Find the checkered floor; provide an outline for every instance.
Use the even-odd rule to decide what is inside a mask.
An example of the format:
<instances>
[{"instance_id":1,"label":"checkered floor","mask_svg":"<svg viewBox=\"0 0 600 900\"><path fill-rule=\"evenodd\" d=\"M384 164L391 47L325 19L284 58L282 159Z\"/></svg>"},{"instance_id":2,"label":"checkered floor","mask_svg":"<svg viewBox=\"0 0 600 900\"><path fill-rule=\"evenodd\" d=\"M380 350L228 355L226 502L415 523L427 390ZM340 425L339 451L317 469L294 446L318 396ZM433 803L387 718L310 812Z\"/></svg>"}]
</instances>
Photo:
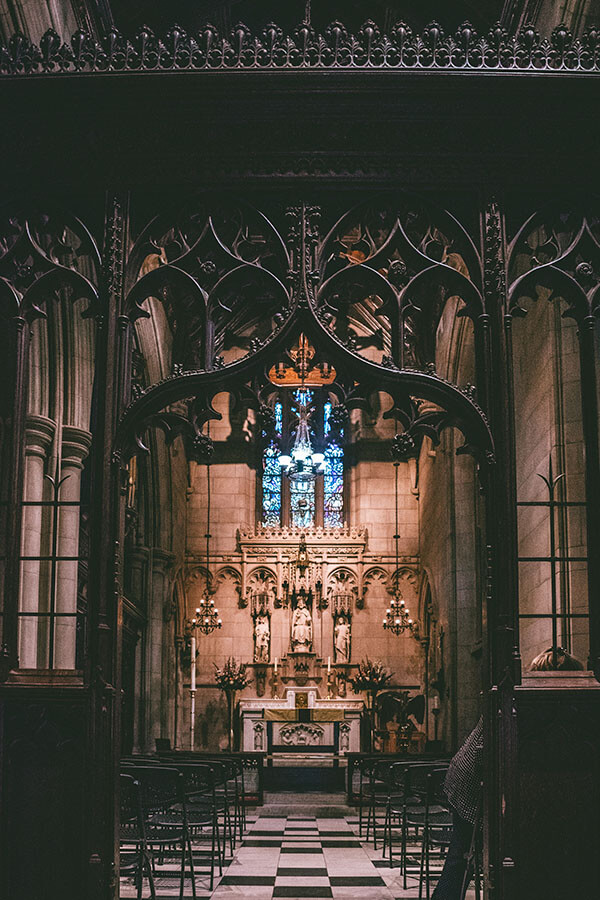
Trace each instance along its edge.
<instances>
[{"instance_id":1,"label":"checkered floor","mask_svg":"<svg viewBox=\"0 0 600 900\"><path fill-rule=\"evenodd\" d=\"M411 847L413 868L405 891L397 865L390 869L388 859L383 860L380 845L378 851L358 836L358 820L351 809L344 818L318 818L307 816L289 816L285 818L273 818L263 815L249 817L247 834L224 869L222 877L216 877L214 891L210 894L208 877L202 873L202 857L198 847L193 854L200 871L196 879L197 900L223 900L243 897L247 900L264 900L312 898L332 898L336 900L407 900L418 897L418 847ZM159 866L156 881L157 895L162 898L177 898L179 885L175 865ZM137 896L131 880L121 879L121 898L129 898ZM185 898L192 897L190 881L186 877ZM150 896L147 882L144 888L144 897ZM466 900L472 900L473 892L468 892Z\"/></svg>"}]
</instances>

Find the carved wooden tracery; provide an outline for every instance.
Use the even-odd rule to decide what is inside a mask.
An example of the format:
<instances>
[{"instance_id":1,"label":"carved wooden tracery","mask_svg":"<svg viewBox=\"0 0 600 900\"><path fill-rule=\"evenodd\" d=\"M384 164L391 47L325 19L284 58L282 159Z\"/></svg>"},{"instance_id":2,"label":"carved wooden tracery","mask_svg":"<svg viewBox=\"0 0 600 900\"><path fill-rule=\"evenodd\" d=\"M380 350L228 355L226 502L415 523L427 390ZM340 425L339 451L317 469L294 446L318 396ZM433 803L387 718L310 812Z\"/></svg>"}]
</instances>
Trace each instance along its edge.
<instances>
[{"instance_id":1,"label":"carved wooden tracery","mask_svg":"<svg viewBox=\"0 0 600 900\"><path fill-rule=\"evenodd\" d=\"M486 499L489 564L487 600L490 656L489 683L504 685L501 700L507 715L490 717L494 746L511 744L509 687L519 678L517 586L514 561L515 534L511 433L513 412L505 367L510 351L510 327L521 297L562 297L579 328L587 496L592 499L600 491L594 332L598 309L597 219L571 216L563 230L549 227L544 259L532 252L526 273L514 275L510 262L538 221L527 224L512 244L506 240L504 210L492 199L481 212L482 229L476 240L451 216L420 201L389 193L383 201L372 199L342 214L301 201L287 209L256 211L241 201L234 205L229 232L216 212L190 216L184 229L175 217L147 227L130 252L127 248L128 196L108 197L103 253L88 251L104 272L101 292L63 246L65 230L59 227L58 251L48 252L32 230L11 221L4 231L1 290L3 318L17 321L16 388L9 509L17 509L20 495L29 324L58 287L73 285L73 296L90 300L98 325L104 363L112 369L99 397L108 439L99 456L94 532L102 551L90 560L90 593L97 653L90 679L95 694L94 722L99 732L113 709L116 642L106 640L106 621L115 621L122 581L120 540L124 529L125 464L132 452L143 451L146 430L160 425L169 440L183 434L189 453L204 462L211 442L201 431L208 420L220 418L212 403L219 392L229 392L238 408L260 410L267 371L304 332L320 356L333 364L338 377L329 391L339 406L369 410L370 396L379 393L391 397L386 415L399 423L398 455L413 455L423 434L437 442L442 428L459 428L479 463ZM132 332L137 318L146 312L147 297L162 301L174 337L173 374L132 394L130 383ZM460 310L473 324L478 389L453 385L432 370L433 338L444 304L458 297ZM16 665L19 521L13 514L9 530L2 678ZM598 596L600 506L588 505L589 597ZM590 608L590 665L600 672L600 611L595 603ZM502 821L499 794L490 798L489 821ZM514 787L507 779L502 795L509 809L515 809ZM157 265L141 275L142 263L154 253ZM357 565L358 605L365 593ZM86 229L71 227L86 248ZM237 294L247 299L244 305L235 305Z\"/></svg>"},{"instance_id":2,"label":"carved wooden tracery","mask_svg":"<svg viewBox=\"0 0 600 900\"><path fill-rule=\"evenodd\" d=\"M437 22L432 22L420 33L415 33L408 24L399 21L385 34L373 20L367 20L354 36L341 21L332 21L320 35L306 22L301 22L291 34L285 34L277 24L270 23L257 35L241 22L223 36L209 23L193 36L175 25L160 37L144 25L130 40L113 26L99 41L83 30L76 31L69 42L63 42L54 30L46 31L37 47L22 35L13 35L6 46L0 46L0 73L9 75L166 72L227 72L297 70L405 70L442 69L473 73L481 70L519 73L596 72L600 69L597 29L592 27L578 40L566 25L558 25L550 38L542 37L533 25L528 24L512 36L499 22L484 34L479 34L469 22L464 23L453 33L447 35Z\"/></svg>"},{"instance_id":3,"label":"carved wooden tracery","mask_svg":"<svg viewBox=\"0 0 600 900\"><path fill-rule=\"evenodd\" d=\"M531 132L536 161L535 182L544 198L555 188L542 149L560 142L563 121L556 98L570 85L584 124L587 101L600 68L598 29L593 28L576 40L564 25L542 39L531 25L510 36L500 25L479 36L468 23L445 35L437 24L416 35L405 24L389 29L387 35L369 21L353 36L339 23L316 35L308 25L286 36L275 25L256 36L241 25L226 35L209 26L193 36L173 27L162 39L143 27L130 41L111 28L100 40L78 31L66 45L52 31L37 47L18 34L0 49L0 70L17 122L27 87L91 90L108 112L80 130L89 133L80 146L68 129L43 141L43 116L37 116L33 141L13 141L25 160L22 176L10 185L9 197L35 190L29 150L36 143L44 173L68 158L68 169L89 175L89 193L99 197L108 183L101 251L95 251L98 278L90 276L62 246L59 227L58 256L14 215L2 233L0 316L15 322L0 338L16 358L14 408L8 408L2 432L10 437L6 578L1 679L16 666L19 524L30 324L57 287L68 282L93 301L98 329L97 439L94 447L93 549L90 560L90 649L85 693L66 716L57 704L63 685L36 688L35 704L15 682L3 688L7 701L2 783L12 786L4 811L15 833L29 833L31 799L14 791L32 780L15 752L19 740L51 766L41 728L32 743L31 714L45 726L50 722L61 748L70 747L72 725L76 721L80 762L88 752L86 771L95 773L91 782L80 766L48 769L47 784L72 785L70 833L54 859L63 860L65 891L73 872L95 900L114 894L115 823L114 762L118 752L119 659L123 499L120 481L128 454L144 445L144 429L154 420L170 437L182 432L200 456L202 424L212 416L211 401L220 390L257 409L265 371L302 328L340 372L334 398L349 407L367 405L370 391L389 392L393 415L410 440L427 433L435 440L442 426L458 426L485 464L493 451L499 464L485 466L486 538L489 546L486 590L486 881L498 897L521 897L518 880L529 855L519 837L539 836L537 828L524 828L524 804L519 802L514 682L519 680L513 415L508 373L513 317L519 314L521 297L564 298L578 325L586 445L591 663L600 676L600 495L594 331L597 314L597 239L594 215L549 232L544 260L536 252L524 277L510 267L529 226L503 188L526 184L522 156L512 154L522 134L516 126L510 84L541 101L542 118L530 107L524 121ZM184 258L195 242L171 248L139 242L137 259L129 253L130 210L139 215L136 199L114 185L127 185L136 177L127 163L92 173L87 152L105 122L120 155L117 129L124 127L109 89L142 82L152 90L161 76L176 85L238 87L260 71L281 89L293 80L321 88L325 80L420 85L408 113L423 101L420 90L426 79L435 88L453 88L458 109L472 86L485 98L474 110L489 112L489 96L506 100L510 115L498 103L489 119L490 130L473 155L468 144L446 154L446 130L434 114L432 128L445 135L426 160L394 146L378 157L360 148L316 151L311 127L306 130L306 152L293 148L288 156L241 152L227 158L230 148L219 143L208 151L224 184L247 184L249 172L262 191L265 175L284 175L303 191L312 185L311 203L323 202L323 223L319 234L310 226L308 210L293 200L292 235L265 209L268 223L251 213L268 233L273 265L258 253L247 262L243 235L226 235L218 257ZM351 258L326 290L322 237L344 216L327 212L327 199L315 195L318 181L396 186L403 181L455 190L457 183L482 186L482 202L471 205L473 251L462 232L469 232L438 213L428 224L433 230L412 231L402 213L394 224L397 255L383 260L383 245L376 242L361 259L365 229L357 233L356 247L337 237ZM457 295L472 320L477 353L477 403L430 371L433 325L442 303ZM163 303L175 336L175 362L181 368L130 403L132 322L144 306L146 289ZM592 206L593 168L564 145L590 147L594 129L580 126L575 114L564 131L560 170L587 188L586 207ZM256 299L270 327L229 302L238 293ZM49 256L26 255L13 267L10 247L26 245L30 238ZM135 288L144 258L154 255L152 276L132 295L133 307L125 295ZM4 869L27 873L32 868L28 844ZM143 170L162 179L164 145L157 142L158 163ZM150 231L150 239L176 233L173 219ZM370 101L357 98L351 128L356 128ZM276 130L286 130L288 110L273 114ZM211 265L227 261L219 291ZM590 733L584 712L569 733ZM458 234L457 249L435 238ZM575 836L590 835L598 813ZM503 165L489 165L498 143ZM65 831L55 815L51 838ZM89 215L90 233L97 229L98 214ZM577 757L565 751L563 772ZM428 246L441 247L441 254L428 259ZM479 405L489 417L494 444ZM428 400L427 413L413 400ZM43 783L34 800L44 802Z\"/></svg>"},{"instance_id":4,"label":"carved wooden tracery","mask_svg":"<svg viewBox=\"0 0 600 900\"><path fill-rule=\"evenodd\" d=\"M484 327L481 264L471 239L451 215L430 211L426 205L399 196L392 201L371 202L345 214L320 239L321 208L303 203L285 210L286 228L278 227L264 214L244 204L233 206L208 199L185 211L176 224L156 221L143 232L130 254L126 307L130 321L149 314L144 304L149 296L161 298L173 331L174 364L172 377L140 391L126 411L120 428L123 442L135 434L138 445L143 448L142 433L150 424L160 425L170 437L183 431L193 446L206 420L221 418L211 403L218 392L230 392L241 407L260 409L266 370L304 333L316 349L317 358L334 363L338 377L329 392L347 409L369 406L369 395L383 390L392 402L385 415L396 419L413 442L424 433L437 442L441 428L456 425L466 437L465 448L475 452L481 460L492 459L493 448L487 422L470 386L460 390L435 374L432 345L439 316L447 298L459 295L464 303L460 313L473 318L477 331ZM140 264L152 249L165 263L138 278ZM190 396L188 421L168 409L168 405Z\"/></svg>"}]
</instances>

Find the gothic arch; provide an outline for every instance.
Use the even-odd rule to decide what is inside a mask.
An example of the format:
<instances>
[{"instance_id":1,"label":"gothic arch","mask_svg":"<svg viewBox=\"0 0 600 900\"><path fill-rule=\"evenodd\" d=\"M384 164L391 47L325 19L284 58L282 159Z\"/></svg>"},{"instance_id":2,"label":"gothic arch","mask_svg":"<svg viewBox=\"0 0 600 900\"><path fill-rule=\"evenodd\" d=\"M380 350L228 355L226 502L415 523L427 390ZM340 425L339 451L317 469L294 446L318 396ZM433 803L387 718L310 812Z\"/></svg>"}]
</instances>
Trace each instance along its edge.
<instances>
[{"instance_id":1,"label":"gothic arch","mask_svg":"<svg viewBox=\"0 0 600 900\"><path fill-rule=\"evenodd\" d=\"M482 294L474 282L451 265L435 259L441 231L419 222L418 236L409 238L399 213L392 217L387 239L369 254L329 273L331 247L340 240L335 227L344 231L344 220L356 213L348 213L321 242L318 234L320 211L303 203L287 210L287 238L263 214L240 202L239 221L254 220L262 234L260 246L248 245L238 224L224 244L211 218L180 238L174 258L131 284L126 305L132 322L149 314L143 303L160 288L163 296L183 297L191 310L194 298L207 340L182 356L171 375L140 391L124 413L116 446L141 441L140 432L153 419L173 434L183 429L192 441L207 420L221 418L212 401L219 392L231 393L239 403L258 410L261 400L253 384L302 332L335 367L338 376L330 391L348 408L368 406L369 394L385 391L393 401L387 416L395 416L412 435L454 425L466 436L466 446L484 460L494 451L486 418L471 396L436 375L430 364L427 371L403 367L404 343L375 361L362 356L353 338L336 330L331 299L334 283L341 282L350 297L360 279L368 292L374 286L396 310L389 321L398 321L405 304L412 305L411 292L431 283L449 283L443 290L459 290L465 303L459 314L482 315ZM255 334L223 299L225 286L241 278L244 283L266 293L270 328ZM184 424L163 409L188 397L195 397L190 424ZM248 342L245 352L228 361L221 353L223 340ZM459 235L466 256L474 254L467 236L447 214L441 215ZM413 397L432 401L422 422ZM400 276L399 244L413 269ZM377 268L386 252L395 255L383 276ZM412 206L402 194L403 214L410 221ZM287 271L290 288L283 285ZM184 316L178 327L188 323ZM202 252L209 256L200 262Z\"/></svg>"}]
</instances>

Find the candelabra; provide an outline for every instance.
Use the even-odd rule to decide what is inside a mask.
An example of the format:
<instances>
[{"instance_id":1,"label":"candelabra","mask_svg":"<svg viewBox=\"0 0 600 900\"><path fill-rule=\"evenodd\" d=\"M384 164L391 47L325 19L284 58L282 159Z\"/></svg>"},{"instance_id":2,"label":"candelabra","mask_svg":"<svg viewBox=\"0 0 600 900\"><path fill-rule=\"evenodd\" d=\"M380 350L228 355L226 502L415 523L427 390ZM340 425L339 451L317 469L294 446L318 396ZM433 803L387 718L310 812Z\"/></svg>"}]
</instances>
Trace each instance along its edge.
<instances>
[{"instance_id":1,"label":"candelabra","mask_svg":"<svg viewBox=\"0 0 600 900\"><path fill-rule=\"evenodd\" d=\"M198 629L203 633L207 635L211 633L222 626L222 621L218 616L218 610L214 605L214 600L207 600L203 598L199 601L200 605L196 609L195 617L191 621L191 628Z\"/></svg>"},{"instance_id":2,"label":"candelabra","mask_svg":"<svg viewBox=\"0 0 600 900\"><path fill-rule=\"evenodd\" d=\"M386 611L386 616L383 622L383 628L392 631L395 635L399 635L406 630L412 631L414 626L413 620L410 616L409 610L406 608L404 600L397 598L391 598L390 606Z\"/></svg>"}]
</instances>

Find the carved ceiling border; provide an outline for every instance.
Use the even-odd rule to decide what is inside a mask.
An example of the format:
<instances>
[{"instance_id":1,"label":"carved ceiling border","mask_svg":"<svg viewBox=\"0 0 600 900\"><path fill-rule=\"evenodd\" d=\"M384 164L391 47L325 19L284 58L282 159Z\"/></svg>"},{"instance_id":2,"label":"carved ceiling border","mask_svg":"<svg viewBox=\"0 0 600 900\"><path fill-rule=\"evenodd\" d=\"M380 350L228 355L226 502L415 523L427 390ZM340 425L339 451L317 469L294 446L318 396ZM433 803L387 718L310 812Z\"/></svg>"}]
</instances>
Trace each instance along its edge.
<instances>
[{"instance_id":1,"label":"carved ceiling border","mask_svg":"<svg viewBox=\"0 0 600 900\"><path fill-rule=\"evenodd\" d=\"M24 77L130 73L210 73L337 71L393 72L402 71L458 71L464 74L507 74L523 76L557 73L594 75L600 73L600 29L592 26L578 39L565 24L558 25L549 36L542 36L532 24L526 24L514 35L497 23L485 34L478 34L470 22L463 22L454 33L447 33L434 21L417 34L404 22L397 22L386 34L371 19L352 35L341 21L333 21L320 34L304 21L288 35L276 24L270 23L257 35L241 22L224 36L210 23L193 35L174 24L162 38L145 25L130 39L114 28L98 40L80 29L65 43L53 29L43 35L38 46L19 33L13 35L5 45L0 45L0 75Z\"/></svg>"}]
</instances>

